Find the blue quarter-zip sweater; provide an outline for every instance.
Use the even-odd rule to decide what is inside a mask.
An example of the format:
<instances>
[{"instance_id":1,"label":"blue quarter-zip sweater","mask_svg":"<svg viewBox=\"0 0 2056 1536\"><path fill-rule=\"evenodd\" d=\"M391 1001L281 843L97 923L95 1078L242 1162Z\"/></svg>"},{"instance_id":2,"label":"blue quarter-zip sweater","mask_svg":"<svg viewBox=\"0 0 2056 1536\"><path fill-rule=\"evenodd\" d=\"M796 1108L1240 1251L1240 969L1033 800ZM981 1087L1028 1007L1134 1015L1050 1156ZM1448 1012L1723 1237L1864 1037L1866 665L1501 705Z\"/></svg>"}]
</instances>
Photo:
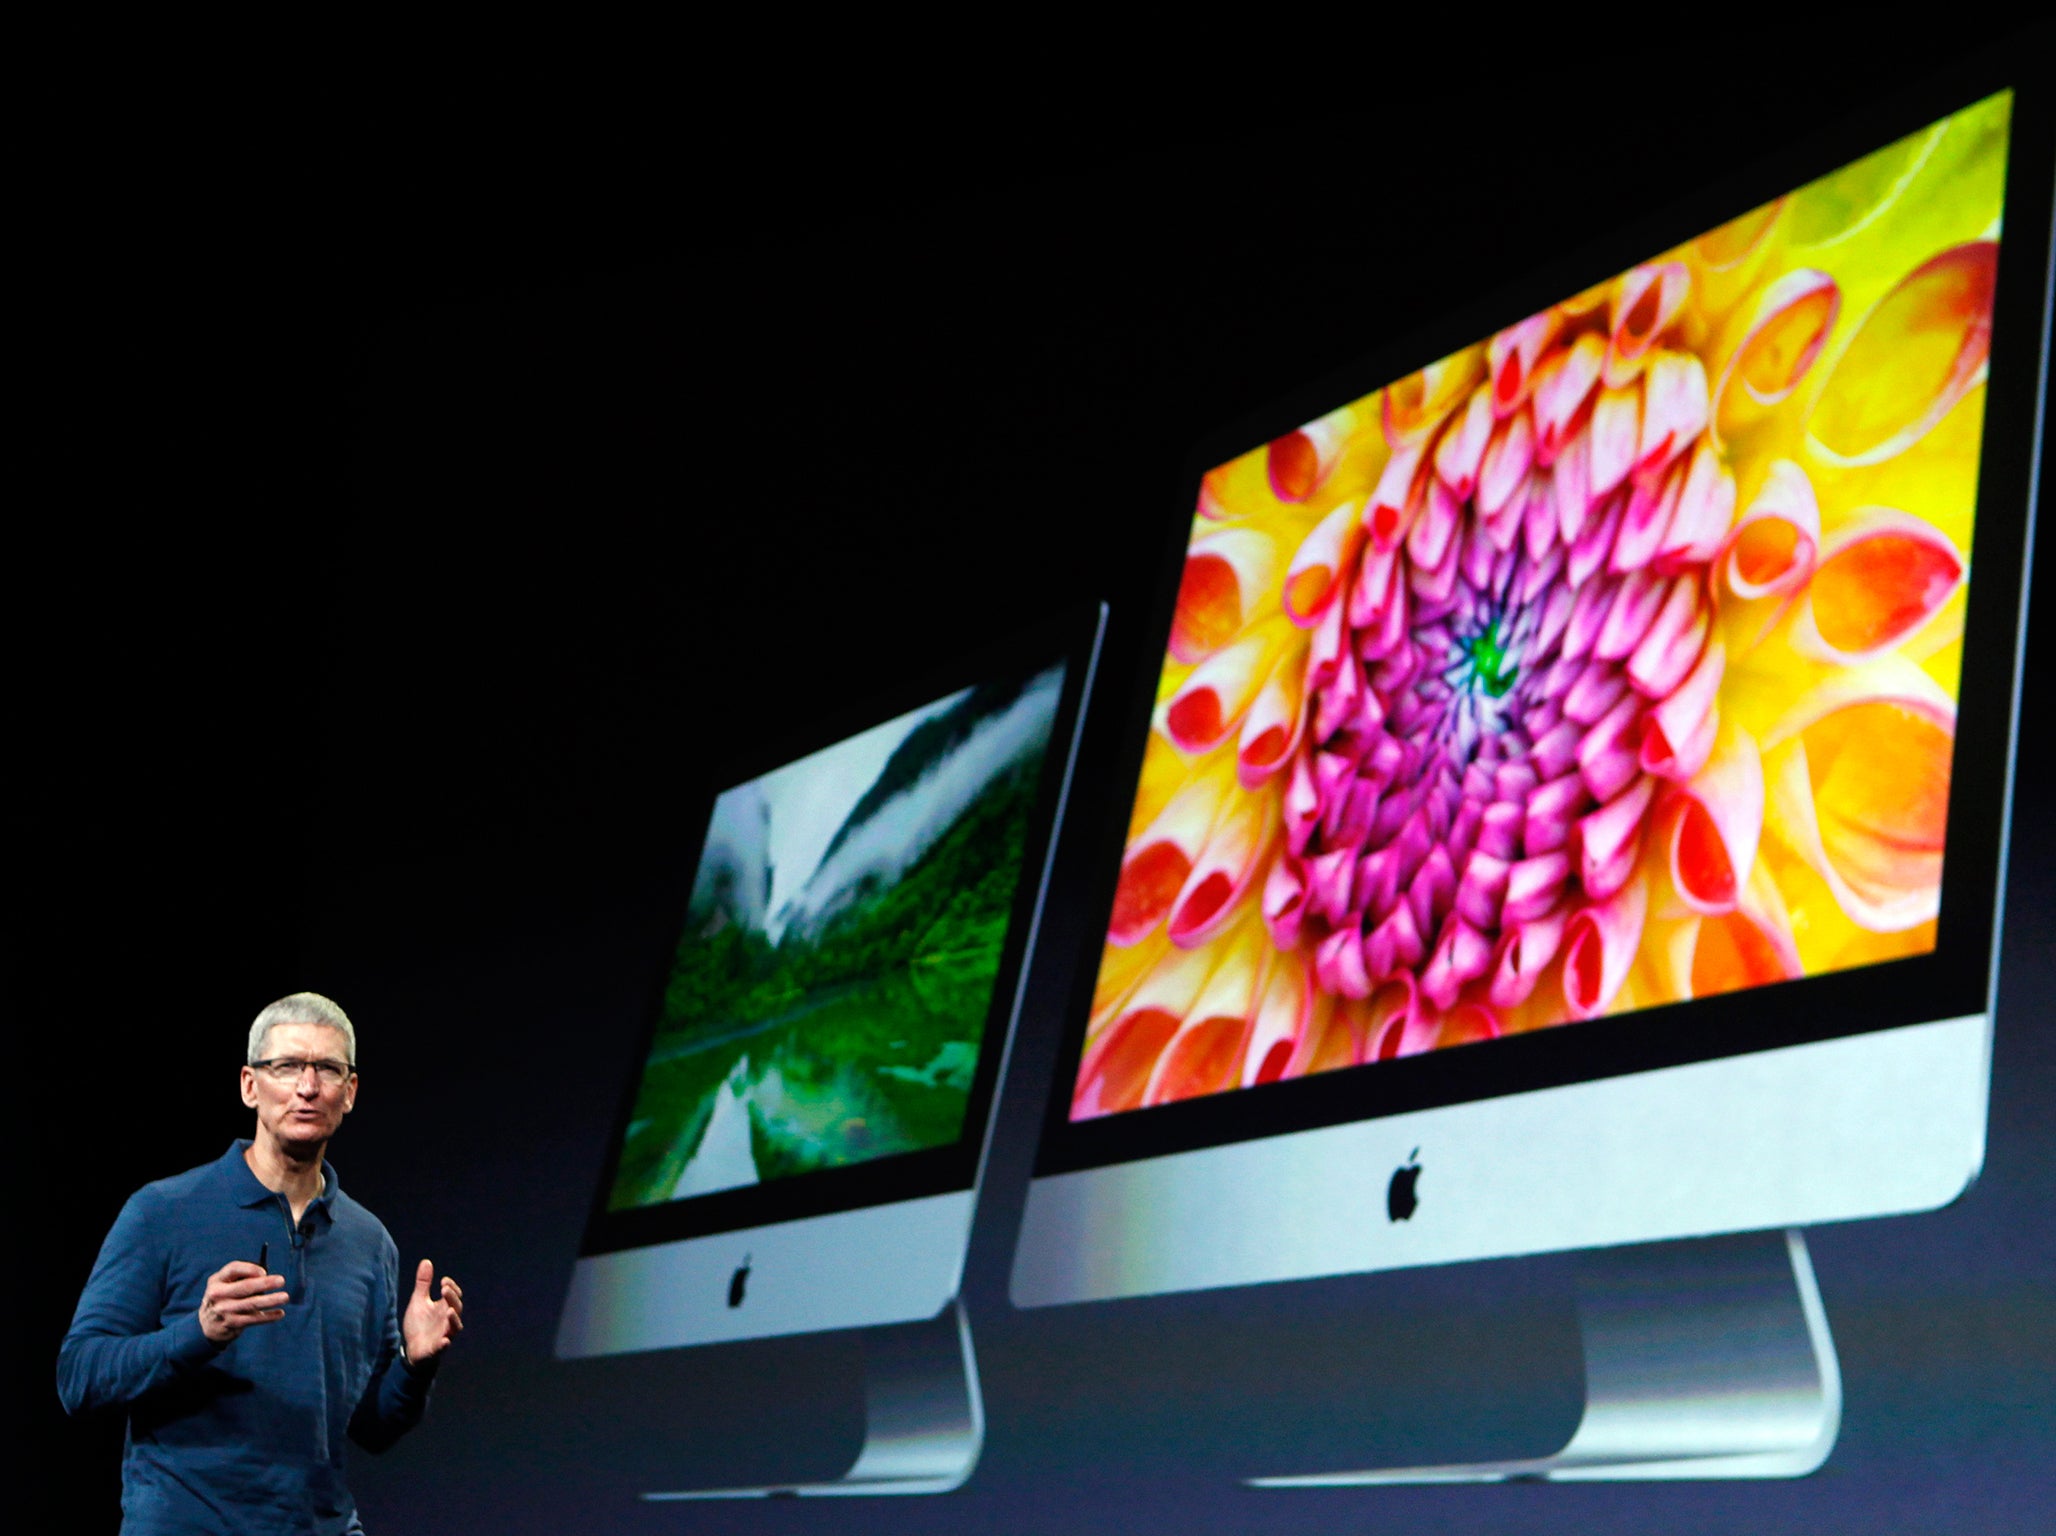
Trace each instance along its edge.
<instances>
[{"instance_id":1,"label":"blue quarter-zip sweater","mask_svg":"<svg viewBox=\"0 0 2056 1536\"><path fill-rule=\"evenodd\" d=\"M326 1186L295 1228L285 1197L260 1185L243 1157L249 1141L239 1139L219 1160L140 1189L125 1205L99 1252L59 1356L57 1387L68 1412L125 1408L129 1423L123 1466L124 1536L340 1536L361 1530L343 1475L344 1433L369 1450L383 1450L421 1419L433 1370L412 1371L402 1353L397 1247L380 1221L341 1190L333 1165L325 1166ZM209 1277L232 1260L256 1261L268 1243L270 1272L283 1275L288 1298L283 1319L247 1328L226 1347L208 1341L196 1316Z\"/></svg>"}]
</instances>

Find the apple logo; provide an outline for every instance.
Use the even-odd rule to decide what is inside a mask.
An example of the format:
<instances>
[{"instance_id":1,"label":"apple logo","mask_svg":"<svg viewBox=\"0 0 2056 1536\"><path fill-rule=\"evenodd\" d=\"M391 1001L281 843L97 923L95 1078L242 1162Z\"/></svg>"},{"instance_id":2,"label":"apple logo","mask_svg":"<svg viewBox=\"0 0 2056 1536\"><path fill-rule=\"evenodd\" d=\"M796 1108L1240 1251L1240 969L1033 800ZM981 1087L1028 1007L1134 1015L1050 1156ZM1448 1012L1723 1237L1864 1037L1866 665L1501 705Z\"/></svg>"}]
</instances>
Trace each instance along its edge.
<instances>
[{"instance_id":1,"label":"apple logo","mask_svg":"<svg viewBox=\"0 0 2056 1536\"><path fill-rule=\"evenodd\" d=\"M732 1309L740 1307L744 1301L747 1282L751 1266L751 1256L746 1254L741 1266L736 1269L729 1283L727 1295L727 1306Z\"/></svg>"},{"instance_id":2,"label":"apple logo","mask_svg":"<svg viewBox=\"0 0 2056 1536\"><path fill-rule=\"evenodd\" d=\"M1389 1219L1395 1222L1409 1220L1417 1209L1419 1202L1416 1192L1416 1185L1422 1169L1417 1165L1419 1147L1410 1153L1406 1164L1397 1169L1392 1176L1387 1191L1387 1206Z\"/></svg>"}]
</instances>

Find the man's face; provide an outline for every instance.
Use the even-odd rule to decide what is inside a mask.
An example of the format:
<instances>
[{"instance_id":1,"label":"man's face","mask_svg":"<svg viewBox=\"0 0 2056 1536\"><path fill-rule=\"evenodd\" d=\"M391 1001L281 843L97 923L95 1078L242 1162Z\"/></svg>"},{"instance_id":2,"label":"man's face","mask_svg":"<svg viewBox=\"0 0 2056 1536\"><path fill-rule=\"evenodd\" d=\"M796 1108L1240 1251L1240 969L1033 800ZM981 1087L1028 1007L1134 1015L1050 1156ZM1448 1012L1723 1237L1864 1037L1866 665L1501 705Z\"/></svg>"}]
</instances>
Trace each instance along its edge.
<instances>
[{"instance_id":1,"label":"man's face","mask_svg":"<svg viewBox=\"0 0 2056 1536\"><path fill-rule=\"evenodd\" d=\"M301 1149L312 1153L334 1135L344 1115L353 1109L358 1083L354 1072L338 1085L328 1085L315 1070L306 1067L288 1081L279 1081L267 1072L245 1065L241 1071L242 1101L257 1112L259 1127L284 1149ZM266 1059L325 1060L348 1063L348 1053L342 1032L325 1025L290 1023L273 1026L262 1049Z\"/></svg>"}]
</instances>

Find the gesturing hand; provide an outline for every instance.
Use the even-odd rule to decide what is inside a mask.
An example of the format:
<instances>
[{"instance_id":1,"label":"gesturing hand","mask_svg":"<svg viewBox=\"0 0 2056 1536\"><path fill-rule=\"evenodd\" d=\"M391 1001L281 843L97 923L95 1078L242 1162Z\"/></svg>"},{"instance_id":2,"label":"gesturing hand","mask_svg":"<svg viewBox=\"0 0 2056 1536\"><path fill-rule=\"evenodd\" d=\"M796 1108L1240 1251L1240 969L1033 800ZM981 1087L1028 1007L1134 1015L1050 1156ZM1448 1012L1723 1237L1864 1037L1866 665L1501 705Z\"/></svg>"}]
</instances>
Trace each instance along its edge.
<instances>
[{"instance_id":1,"label":"gesturing hand","mask_svg":"<svg viewBox=\"0 0 2056 1536\"><path fill-rule=\"evenodd\" d=\"M418 1266L412 1293L402 1320L403 1342L407 1364L417 1366L440 1354L462 1330L463 1295L459 1285L447 1275L442 1278L437 1296L430 1295L434 1274L432 1263L424 1258Z\"/></svg>"},{"instance_id":2,"label":"gesturing hand","mask_svg":"<svg viewBox=\"0 0 2056 1536\"><path fill-rule=\"evenodd\" d=\"M283 1317L288 1295L283 1289L284 1279L249 1261L232 1261L209 1277L197 1316L204 1335L216 1345L225 1345L236 1339L244 1328L273 1322Z\"/></svg>"}]
</instances>

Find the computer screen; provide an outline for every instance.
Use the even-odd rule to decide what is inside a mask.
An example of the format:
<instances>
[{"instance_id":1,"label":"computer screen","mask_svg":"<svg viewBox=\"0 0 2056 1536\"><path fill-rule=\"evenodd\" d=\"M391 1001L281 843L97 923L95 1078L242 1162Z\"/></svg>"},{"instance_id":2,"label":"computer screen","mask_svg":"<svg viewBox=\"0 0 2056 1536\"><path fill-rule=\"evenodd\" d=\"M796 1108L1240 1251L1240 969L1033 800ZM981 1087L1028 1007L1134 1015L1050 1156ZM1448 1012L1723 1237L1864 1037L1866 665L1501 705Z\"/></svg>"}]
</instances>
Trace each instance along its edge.
<instances>
[{"instance_id":1,"label":"computer screen","mask_svg":"<svg viewBox=\"0 0 2056 1536\"><path fill-rule=\"evenodd\" d=\"M558 1343L562 1355L933 1316L954 1284L988 1117L1040 911L1051 831L1061 813L1078 708L1097 638L1097 613L1001 647L968 650L947 682L910 688L811 725L801 739L760 748L703 792L697 844L680 862L684 899L664 955Z\"/></svg>"},{"instance_id":2,"label":"computer screen","mask_svg":"<svg viewBox=\"0 0 2056 1536\"><path fill-rule=\"evenodd\" d=\"M2014 132L2015 92L1997 91L1852 145L1847 133L1702 201L1706 216L1551 291L1532 279L1518 308L1499 297L1293 401L1298 416L1213 443L1199 458L1167 550L1156 675L1135 705L1126 826L1103 858L1105 934L1053 1093L1014 1277L1017 1301L1053 1301L1833 1218L1938 1203L1973 1177L1982 1148L1985 1027L2012 735L2048 276L2048 230L2007 224L2010 178L2047 170ZM1389 1171L1427 1140L1465 1169L1466 1232L1366 1237ZM1912 1186L1825 1168L1848 1124L1950 1123L1946 1177ZM1200 1253L1162 1212L1205 1204L1252 1229ZM1335 1240L1267 1226L1328 1194ZM1960 1025L1925 1067L1906 1027ZM1721 1108L1674 1147L1675 1101ZM1802 1164L1752 1196L1766 1146ZM1870 1034L1885 1055L1847 1060L1819 1047ZM1563 1192L1537 1193L1526 1174L1562 1159ZM1392 1142L1336 1139L1328 1130L1384 1122ZM1950 1081L1946 1105L1893 1085ZM1545 1145L1492 1145L1516 1121ZM1895 1142L1913 1162L1936 1152L1917 1135Z\"/></svg>"}]
</instances>

